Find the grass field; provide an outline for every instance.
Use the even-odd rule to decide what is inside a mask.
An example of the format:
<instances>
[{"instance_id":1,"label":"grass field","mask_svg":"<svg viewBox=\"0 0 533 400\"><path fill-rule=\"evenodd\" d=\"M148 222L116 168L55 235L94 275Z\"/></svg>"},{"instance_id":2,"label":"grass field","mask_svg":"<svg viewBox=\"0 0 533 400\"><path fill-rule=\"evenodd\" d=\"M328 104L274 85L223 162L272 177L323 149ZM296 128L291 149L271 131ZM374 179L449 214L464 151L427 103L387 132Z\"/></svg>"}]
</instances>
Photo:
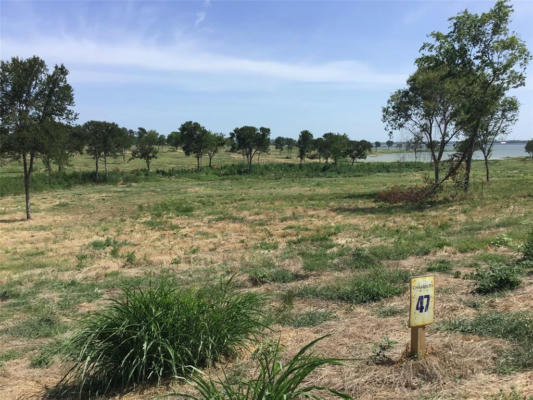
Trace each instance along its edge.
<instances>
[{"instance_id":1,"label":"grass field","mask_svg":"<svg viewBox=\"0 0 533 400\"><path fill-rule=\"evenodd\" d=\"M359 173L341 172L310 176L304 172L274 173L264 167L261 174L227 175L189 173L169 177L157 175L127 183L73 185L67 189L42 187L32 196L33 220L24 222L23 195L4 194L0 202L0 399L37 395L59 381L67 367L56 352L88 312L99 309L126 284L143 286L159 275L173 276L181 287L198 287L234 275L240 289L261 295L272 324L264 338L279 339L289 357L303 345L327 333L332 335L315 346L318 355L349 359L344 366L329 366L312 374L313 382L347 392L359 399L500 399L533 396L533 356L522 350L531 344L533 277L531 266L518 264L522 242L533 225L533 163L523 158L492 162L492 183L483 185L483 164L474 161L473 189L469 196L450 199L454 189L448 188L435 202L419 207L378 203L374 196L386 187L417 184L431 171L424 166L411 165L398 172L372 163ZM405 352L409 339L407 277L429 271L437 276L436 324L427 328L429 355L422 360L408 358ZM486 269L510 265L518 284L505 291L483 294L476 292L480 279L488 279ZM193 168L195 160L165 149L153 169ZM177 381L158 386L140 387L125 395L124 399L142 399L182 389ZM216 375L223 366L230 376L248 373L252 348L209 372ZM20 167L14 162L0 168L0 180L20 179ZM125 164L116 158L109 168L129 171L143 167L138 160ZM94 167L89 157L78 157L70 170L89 171ZM242 160L240 156L222 153L213 160L216 166ZM259 162L297 162L273 152Z\"/></svg>"}]
</instances>

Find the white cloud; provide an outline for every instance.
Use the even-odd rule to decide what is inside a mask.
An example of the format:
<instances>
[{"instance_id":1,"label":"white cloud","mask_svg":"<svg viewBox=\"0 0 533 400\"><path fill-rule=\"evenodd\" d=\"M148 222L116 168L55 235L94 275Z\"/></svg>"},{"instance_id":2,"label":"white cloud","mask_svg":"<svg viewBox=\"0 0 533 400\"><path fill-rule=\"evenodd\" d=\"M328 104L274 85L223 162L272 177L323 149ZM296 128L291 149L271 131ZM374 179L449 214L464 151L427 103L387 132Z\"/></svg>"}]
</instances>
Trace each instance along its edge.
<instances>
[{"instance_id":1,"label":"white cloud","mask_svg":"<svg viewBox=\"0 0 533 400\"><path fill-rule=\"evenodd\" d=\"M196 14L196 19L194 25L197 26L202 22L204 21L206 16L206 12L205 11L201 11Z\"/></svg>"},{"instance_id":2,"label":"white cloud","mask_svg":"<svg viewBox=\"0 0 533 400\"><path fill-rule=\"evenodd\" d=\"M405 80L406 74L393 74L377 72L365 64L356 60L337 61L318 63L291 63L269 60L258 60L227 56L204 51L195 43L183 41L173 46L163 46L130 38L115 42L108 41L100 42L93 40L70 37L50 37L46 38L42 36L33 40L19 40L6 38L2 40L1 52L2 58L17 56L27 57L36 54L49 62L66 64L71 70L98 71L88 75L88 81L94 81L100 74L103 78L105 71L119 75L123 73L150 74L159 71L169 73L202 73L259 77L296 82L313 83L356 83L377 85L388 84L401 85Z\"/></svg>"}]
</instances>

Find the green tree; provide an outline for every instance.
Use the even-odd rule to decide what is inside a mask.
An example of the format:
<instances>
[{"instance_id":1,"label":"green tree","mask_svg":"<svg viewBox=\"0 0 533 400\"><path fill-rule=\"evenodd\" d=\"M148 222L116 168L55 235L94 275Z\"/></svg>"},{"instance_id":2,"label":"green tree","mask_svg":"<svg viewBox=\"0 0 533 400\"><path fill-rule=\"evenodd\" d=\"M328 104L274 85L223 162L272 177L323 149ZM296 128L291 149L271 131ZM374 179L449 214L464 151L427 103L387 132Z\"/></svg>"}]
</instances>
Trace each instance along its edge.
<instances>
[{"instance_id":1,"label":"green tree","mask_svg":"<svg viewBox=\"0 0 533 400\"><path fill-rule=\"evenodd\" d=\"M135 142L136 140L135 132L132 130L124 128L120 128L123 130L117 134L116 142L117 141L118 152L122 154L123 162L126 162L126 155Z\"/></svg>"},{"instance_id":2,"label":"green tree","mask_svg":"<svg viewBox=\"0 0 533 400\"><path fill-rule=\"evenodd\" d=\"M530 156L533 160L533 139L532 139L528 141L527 141L525 146L525 150Z\"/></svg>"},{"instance_id":3,"label":"green tree","mask_svg":"<svg viewBox=\"0 0 533 400\"><path fill-rule=\"evenodd\" d=\"M87 153L92 156L95 161L95 179L97 183L99 180L99 162L102 158L104 161L104 170L106 179L108 175L107 161L108 157L113 157L118 155L121 150L121 145L123 138L128 132L126 129L120 128L117 124L104 121L87 121L82 127L87 145Z\"/></svg>"},{"instance_id":4,"label":"green tree","mask_svg":"<svg viewBox=\"0 0 533 400\"><path fill-rule=\"evenodd\" d=\"M82 154L84 146L83 136L81 136L79 127L75 127L60 122L50 121L42 125L43 132L42 139L43 150L41 153L42 160L49 174L52 174L52 163L58 167L58 172L62 172L67 165L68 167L71 157L75 154Z\"/></svg>"},{"instance_id":5,"label":"green tree","mask_svg":"<svg viewBox=\"0 0 533 400\"><path fill-rule=\"evenodd\" d=\"M197 170L200 170L200 161L204 154L206 154L209 146L209 138L210 132L204 127L197 122L187 121L180 126L179 131L181 138L181 146L186 156L195 155L197 162Z\"/></svg>"},{"instance_id":6,"label":"green tree","mask_svg":"<svg viewBox=\"0 0 533 400\"><path fill-rule=\"evenodd\" d=\"M270 129L263 127L258 128L251 126L244 126L239 128L235 128L230 134L231 146L231 151L240 152L246 158L249 170L250 172L252 168L252 162L255 155L260 152L268 152L270 144Z\"/></svg>"},{"instance_id":7,"label":"green tree","mask_svg":"<svg viewBox=\"0 0 533 400\"><path fill-rule=\"evenodd\" d=\"M331 156L331 154L327 145L326 144L325 140L323 137L321 137L314 139L313 146L314 150L315 148L319 157L319 161L320 163L323 157L327 165L329 159Z\"/></svg>"},{"instance_id":8,"label":"green tree","mask_svg":"<svg viewBox=\"0 0 533 400\"><path fill-rule=\"evenodd\" d=\"M337 164L339 159L346 156L347 154L349 143L349 137L345 134L329 133L323 134L326 150L325 154L326 161L330 157L332 158L335 164ZM329 157L326 157L327 154Z\"/></svg>"},{"instance_id":9,"label":"green tree","mask_svg":"<svg viewBox=\"0 0 533 400\"><path fill-rule=\"evenodd\" d=\"M390 149L394 144L395 143L391 140L387 140L386 143L388 149L390 150Z\"/></svg>"},{"instance_id":10,"label":"green tree","mask_svg":"<svg viewBox=\"0 0 533 400\"><path fill-rule=\"evenodd\" d=\"M349 140L348 146L347 153L351 160L353 165L357 159L366 159L368 152L371 152L372 148L372 144L365 140L358 141L354 140Z\"/></svg>"},{"instance_id":11,"label":"green tree","mask_svg":"<svg viewBox=\"0 0 533 400\"><path fill-rule=\"evenodd\" d=\"M311 132L307 130L301 131L297 142L298 152L298 156L300 160L300 163L303 163L306 157L313 148L313 136Z\"/></svg>"},{"instance_id":12,"label":"green tree","mask_svg":"<svg viewBox=\"0 0 533 400\"><path fill-rule=\"evenodd\" d=\"M285 138L285 144L287 148L288 157L291 158L292 158L292 152L294 148L297 144L297 142L295 139L291 138Z\"/></svg>"},{"instance_id":13,"label":"green tree","mask_svg":"<svg viewBox=\"0 0 533 400\"><path fill-rule=\"evenodd\" d=\"M374 143L374 147L377 148L381 147L381 142L379 141L375 141Z\"/></svg>"},{"instance_id":14,"label":"green tree","mask_svg":"<svg viewBox=\"0 0 533 400\"><path fill-rule=\"evenodd\" d=\"M518 119L519 103L515 97L504 97L499 102L493 112L483 119L480 128L477 146L482 152L484 159L486 174L486 181L489 182L489 165L488 161L492 153L493 146L497 138L504 137L509 134L512 127Z\"/></svg>"},{"instance_id":15,"label":"green tree","mask_svg":"<svg viewBox=\"0 0 533 400\"><path fill-rule=\"evenodd\" d=\"M456 96L455 90L456 86L446 79L447 69L443 67L435 70L430 70L420 67L417 71L408 78L406 89L398 90L391 95L382 111L382 119L388 131L408 131L412 137L407 143L409 148L414 150L416 161L418 149L424 144L429 149L434 170L434 182L438 185L441 162L446 148L458 135L460 131L455 121L457 113L454 103Z\"/></svg>"},{"instance_id":16,"label":"green tree","mask_svg":"<svg viewBox=\"0 0 533 400\"><path fill-rule=\"evenodd\" d=\"M461 165L465 164L464 191L467 192L469 188L471 165L473 153L478 143L483 121L487 119L507 92L511 89L524 86L526 77L525 73L527 65L531 58L524 42L515 35L509 32L510 17L513 11L512 5L506 0L498 0L488 12L479 14L471 13L467 10L452 18L448 33L434 32L430 35L432 41L424 43L421 49L421 56L416 60L417 66L425 71L446 71L445 77L457 95L454 107L458 114L455 122L463 134L462 144L458 146L460 150L454 158L454 163L442 181L456 173Z\"/></svg>"},{"instance_id":17,"label":"green tree","mask_svg":"<svg viewBox=\"0 0 533 400\"><path fill-rule=\"evenodd\" d=\"M276 150L278 150L280 153L280 157L282 153L285 146L285 138L280 136L274 139L273 144Z\"/></svg>"},{"instance_id":18,"label":"green tree","mask_svg":"<svg viewBox=\"0 0 533 400\"><path fill-rule=\"evenodd\" d=\"M144 128L140 127L137 131L136 138L136 146L132 153L132 158L136 158L141 159L145 161L147 170L150 171L150 166L151 160L157 158L159 150L156 146L159 146L160 140L160 135L154 130L150 130L148 131Z\"/></svg>"},{"instance_id":19,"label":"green tree","mask_svg":"<svg viewBox=\"0 0 533 400\"><path fill-rule=\"evenodd\" d=\"M174 149L174 151L178 151L177 150L181 145L182 144L181 140L181 136L180 132L174 131L167 136L167 145L168 145Z\"/></svg>"},{"instance_id":20,"label":"green tree","mask_svg":"<svg viewBox=\"0 0 533 400\"><path fill-rule=\"evenodd\" d=\"M222 133L213 133L209 132L207 150L207 154L209 158L209 168L212 168L212 161L213 157L217 154L220 149L224 147L226 143L226 139Z\"/></svg>"},{"instance_id":21,"label":"green tree","mask_svg":"<svg viewBox=\"0 0 533 400\"><path fill-rule=\"evenodd\" d=\"M1 61L0 68L0 154L22 161L25 192L26 219L31 219L30 195L30 185L35 159L47 150L43 143L49 134L49 128L53 122L71 123L78 116L73 112L74 100L72 87L67 82L68 70L62 65L56 65L50 73L45 62L37 56L26 59L14 57L9 61Z\"/></svg>"}]
</instances>

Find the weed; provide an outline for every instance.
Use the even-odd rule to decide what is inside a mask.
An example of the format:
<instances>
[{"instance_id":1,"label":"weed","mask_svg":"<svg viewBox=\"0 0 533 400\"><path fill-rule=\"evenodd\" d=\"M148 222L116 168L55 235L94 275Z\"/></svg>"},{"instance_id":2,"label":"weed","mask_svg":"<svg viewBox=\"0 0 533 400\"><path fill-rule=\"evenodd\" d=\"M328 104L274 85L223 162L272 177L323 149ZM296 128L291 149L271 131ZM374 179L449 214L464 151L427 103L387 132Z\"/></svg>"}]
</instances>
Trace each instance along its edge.
<instances>
[{"instance_id":1,"label":"weed","mask_svg":"<svg viewBox=\"0 0 533 400\"><path fill-rule=\"evenodd\" d=\"M515 267L503 265L491 265L487 268L478 268L476 272L470 276L477 281L474 291L481 294L488 294L508 290L512 290L518 287L521 282Z\"/></svg>"},{"instance_id":2,"label":"weed","mask_svg":"<svg viewBox=\"0 0 533 400\"><path fill-rule=\"evenodd\" d=\"M32 339L51 337L55 336L65 331L66 327L62 324L56 314L52 312L43 311L42 313L31 316L19 323L11 327L2 330L1 333L16 337Z\"/></svg>"},{"instance_id":3,"label":"weed","mask_svg":"<svg viewBox=\"0 0 533 400\"><path fill-rule=\"evenodd\" d=\"M197 395L181 394L175 394L172 396L196 400L256 400L275 399L294 400L306 398L319 400L323 398L318 393L325 392L332 396L347 399L353 399L349 395L341 393L331 388L306 383L310 374L318 368L328 365L341 365L341 360L332 358L324 358L310 355L309 350L323 337L309 343L300 350L293 358L286 362L282 362L280 343L268 343L255 352L253 358L258 364L258 370L253 378L239 378L237 382L233 382L226 377L225 381L214 380L198 370L187 382L196 389Z\"/></svg>"},{"instance_id":4,"label":"weed","mask_svg":"<svg viewBox=\"0 0 533 400\"><path fill-rule=\"evenodd\" d=\"M523 260L528 261L533 261L533 228L528 234L521 248L522 252L522 256Z\"/></svg>"}]
</instances>

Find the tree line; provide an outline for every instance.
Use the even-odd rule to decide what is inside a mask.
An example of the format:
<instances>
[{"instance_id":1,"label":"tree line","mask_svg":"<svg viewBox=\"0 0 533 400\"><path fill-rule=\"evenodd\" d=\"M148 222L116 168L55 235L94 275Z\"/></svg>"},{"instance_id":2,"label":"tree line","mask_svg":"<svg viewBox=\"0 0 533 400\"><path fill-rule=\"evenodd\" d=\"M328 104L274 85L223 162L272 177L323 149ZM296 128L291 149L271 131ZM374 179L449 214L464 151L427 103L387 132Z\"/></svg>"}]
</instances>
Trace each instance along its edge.
<instances>
[{"instance_id":1,"label":"tree line","mask_svg":"<svg viewBox=\"0 0 533 400\"><path fill-rule=\"evenodd\" d=\"M270 128L249 126L236 127L226 138L223 133L213 133L197 122L188 121L167 136L141 127L134 131L112 122L91 120L81 125L73 125L78 115L73 111L74 103L73 89L67 81L68 71L63 65L56 65L51 72L43 60L36 56L27 59L13 58L9 61L2 61L0 67L0 155L22 162L25 193L26 218L31 219L30 194L31 178L37 158L41 159L50 174L56 166L58 172L63 171L74 155L85 152L93 158L95 163L95 181L100 181L102 164L104 176L108 177L108 159L122 156L123 160L140 159L146 163L146 169L150 172L152 160L158 157L160 146L168 145L176 149L181 148L186 156L195 156L199 170L202 157L207 156L211 168L213 158L223 148L243 155L251 171L253 159L259 154L269 152L271 145L282 151L286 147L291 154L294 148L298 148L298 157L302 163L308 158L318 158L328 163L330 159L336 164L340 158L349 157L354 161L365 157L372 147L371 142L350 140L346 134L328 133L314 140L312 133L306 130L300 133L298 140L280 137L272 140Z\"/></svg>"},{"instance_id":2,"label":"tree line","mask_svg":"<svg viewBox=\"0 0 533 400\"><path fill-rule=\"evenodd\" d=\"M434 170L433 191L452 176L462 179L464 191L468 192L473 152L478 149L483 153L486 171L486 180L489 181L489 159L496 139L508 134L518 117L519 101L508 94L510 90L524 86L526 66L532 57L522 40L509 30L510 17L514 9L508 0L498 0L488 12L477 14L465 11L451 18L448 32L431 32L429 41L422 44L419 57L415 59L416 71L408 77L406 87L398 90L391 95L382 111L382 119L391 136L394 131L405 131L411 134L411 143L422 144L429 149ZM455 152L450 160L446 160L448 170L442 175L443 156L447 146L455 142Z\"/></svg>"}]
</instances>

